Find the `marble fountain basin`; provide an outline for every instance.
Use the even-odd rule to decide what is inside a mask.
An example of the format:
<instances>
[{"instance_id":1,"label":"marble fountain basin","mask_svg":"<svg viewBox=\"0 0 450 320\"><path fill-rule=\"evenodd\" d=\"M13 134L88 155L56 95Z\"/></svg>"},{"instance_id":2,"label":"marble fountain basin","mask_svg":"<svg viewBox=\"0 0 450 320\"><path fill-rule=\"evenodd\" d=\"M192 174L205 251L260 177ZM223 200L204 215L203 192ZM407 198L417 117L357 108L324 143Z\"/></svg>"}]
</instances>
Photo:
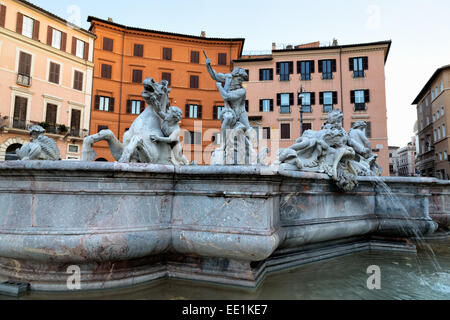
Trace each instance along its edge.
<instances>
[{"instance_id":1,"label":"marble fountain basin","mask_svg":"<svg viewBox=\"0 0 450 320\"><path fill-rule=\"evenodd\" d=\"M415 247L405 239L434 233L439 225L446 229L450 224L450 182L427 178L383 178L361 177L357 188L347 193L340 192L327 175L279 170L275 167L243 166L199 166L179 167L160 165L86 162L9 161L0 163L0 280L14 280L30 283L32 290L67 291L68 268L75 265L81 269L81 288L85 290L122 287L164 278L175 278L211 282L226 285L256 287L268 272L291 268L305 263L365 250L391 250L414 251Z\"/></svg>"}]
</instances>

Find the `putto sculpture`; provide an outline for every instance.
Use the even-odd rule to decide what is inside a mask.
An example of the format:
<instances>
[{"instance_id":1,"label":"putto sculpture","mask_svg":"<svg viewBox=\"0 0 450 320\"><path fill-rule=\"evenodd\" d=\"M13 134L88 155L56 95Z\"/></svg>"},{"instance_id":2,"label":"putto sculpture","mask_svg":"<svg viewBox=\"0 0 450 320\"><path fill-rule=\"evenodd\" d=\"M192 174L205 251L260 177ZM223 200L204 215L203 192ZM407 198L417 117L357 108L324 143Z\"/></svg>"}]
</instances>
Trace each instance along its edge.
<instances>
[{"instance_id":1,"label":"putto sculpture","mask_svg":"<svg viewBox=\"0 0 450 320\"><path fill-rule=\"evenodd\" d=\"M246 94L246 90L241 83L248 80L248 76L245 70L241 68L237 68L230 74L217 73L211 66L211 60L206 57L206 67L212 79L216 81L217 87L224 102L224 107L219 117L222 123L221 132L221 146L213 152L211 159L211 165L228 165L245 164L250 165L265 164L266 149L259 155L257 153L256 131L250 126L248 115L245 108Z\"/></svg>"},{"instance_id":2,"label":"putto sculpture","mask_svg":"<svg viewBox=\"0 0 450 320\"><path fill-rule=\"evenodd\" d=\"M111 130L103 130L96 134L85 138L83 145L83 150L82 161L93 161L98 156L93 148L93 144L100 141L107 141L111 152L115 160L119 162L130 163L128 162L174 165L189 165L188 161L182 154L181 144L179 140L180 128L178 125L182 118L182 111L176 107L169 107L169 94L171 90L168 86L168 82L164 80L160 83L156 82L152 78L148 78L143 82L144 90L142 95L148 105L148 107L143 111L124 135L122 143L117 139Z\"/></svg>"},{"instance_id":3,"label":"putto sculpture","mask_svg":"<svg viewBox=\"0 0 450 320\"><path fill-rule=\"evenodd\" d=\"M30 141L32 142L26 144L16 151L16 155L17 154L21 160L43 160L56 161L61 160L60 152L54 140L44 135L45 131L41 126L33 126L29 129L30 137L31 135Z\"/></svg>"},{"instance_id":4,"label":"putto sculpture","mask_svg":"<svg viewBox=\"0 0 450 320\"><path fill-rule=\"evenodd\" d=\"M316 172L328 174L336 183L339 188L345 191L351 191L357 184L357 176L379 176L382 174L381 169L376 163L377 156L372 154L370 142L367 138L365 133L366 125L364 122L358 122L354 124L352 129L348 135L342 126L343 116L341 110L336 110L329 113L327 117L327 121L320 131L316 131L308 130L298 139L294 145L287 149L281 149L279 153L279 164L281 168L286 170Z\"/></svg>"}]
</instances>

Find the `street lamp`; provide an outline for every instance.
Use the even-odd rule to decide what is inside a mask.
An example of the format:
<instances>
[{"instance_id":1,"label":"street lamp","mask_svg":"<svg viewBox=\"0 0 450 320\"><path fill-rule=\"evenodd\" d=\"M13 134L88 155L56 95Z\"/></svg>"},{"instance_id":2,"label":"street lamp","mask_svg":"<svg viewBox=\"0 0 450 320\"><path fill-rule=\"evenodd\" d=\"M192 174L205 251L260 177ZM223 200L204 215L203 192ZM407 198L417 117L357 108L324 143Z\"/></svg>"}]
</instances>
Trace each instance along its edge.
<instances>
[{"instance_id":1,"label":"street lamp","mask_svg":"<svg viewBox=\"0 0 450 320\"><path fill-rule=\"evenodd\" d=\"M305 96L303 91L303 87L301 85L300 91L298 93L299 102L300 106L300 137L302 136L303 132L303 100Z\"/></svg>"}]
</instances>

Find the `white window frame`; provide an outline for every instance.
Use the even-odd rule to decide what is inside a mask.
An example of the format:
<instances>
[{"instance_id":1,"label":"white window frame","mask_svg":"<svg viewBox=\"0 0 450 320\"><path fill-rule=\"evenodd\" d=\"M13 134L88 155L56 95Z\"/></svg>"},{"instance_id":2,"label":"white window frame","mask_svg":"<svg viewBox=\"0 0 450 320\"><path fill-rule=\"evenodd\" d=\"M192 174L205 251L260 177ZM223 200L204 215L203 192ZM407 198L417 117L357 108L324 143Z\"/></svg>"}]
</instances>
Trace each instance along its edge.
<instances>
[{"instance_id":1,"label":"white window frame","mask_svg":"<svg viewBox=\"0 0 450 320\"><path fill-rule=\"evenodd\" d=\"M99 99L99 110L102 111L109 111L110 97L100 96Z\"/></svg>"},{"instance_id":2,"label":"white window frame","mask_svg":"<svg viewBox=\"0 0 450 320\"><path fill-rule=\"evenodd\" d=\"M197 119L198 117L198 105L194 104L189 104L189 118L193 119Z\"/></svg>"},{"instance_id":3,"label":"white window frame","mask_svg":"<svg viewBox=\"0 0 450 320\"><path fill-rule=\"evenodd\" d=\"M57 49L61 50L62 36L62 32L58 30L54 29L53 28L52 35L52 47L56 48Z\"/></svg>"},{"instance_id":4,"label":"white window frame","mask_svg":"<svg viewBox=\"0 0 450 320\"><path fill-rule=\"evenodd\" d=\"M131 114L138 115L141 113L142 105L141 107L142 101L138 100L131 100Z\"/></svg>"},{"instance_id":5,"label":"white window frame","mask_svg":"<svg viewBox=\"0 0 450 320\"><path fill-rule=\"evenodd\" d=\"M82 59L84 59L84 54L86 43L84 41L77 39L76 40L76 56Z\"/></svg>"},{"instance_id":6,"label":"white window frame","mask_svg":"<svg viewBox=\"0 0 450 320\"><path fill-rule=\"evenodd\" d=\"M33 32L34 28L35 20L29 17L24 15L23 17L22 28L22 35L32 39L33 37ZM31 27L31 31L30 29Z\"/></svg>"},{"instance_id":7,"label":"white window frame","mask_svg":"<svg viewBox=\"0 0 450 320\"><path fill-rule=\"evenodd\" d=\"M262 112L271 112L271 100L269 99L263 99L263 108Z\"/></svg>"}]
</instances>

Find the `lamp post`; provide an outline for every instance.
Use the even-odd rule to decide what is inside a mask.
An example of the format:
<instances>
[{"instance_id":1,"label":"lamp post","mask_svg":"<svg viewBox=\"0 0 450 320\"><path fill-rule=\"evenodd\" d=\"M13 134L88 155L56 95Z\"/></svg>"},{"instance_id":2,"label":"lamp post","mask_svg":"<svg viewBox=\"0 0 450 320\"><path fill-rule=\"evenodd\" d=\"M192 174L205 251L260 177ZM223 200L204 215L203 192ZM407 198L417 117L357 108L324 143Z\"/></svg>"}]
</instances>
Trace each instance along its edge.
<instances>
[{"instance_id":1,"label":"lamp post","mask_svg":"<svg viewBox=\"0 0 450 320\"><path fill-rule=\"evenodd\" d=\"M303 87L301 86L299 93L298 91L298 96L300 104L300 137L302 136L303 132L303 97L304 99Z\"/></svg>"}]
</instances>

